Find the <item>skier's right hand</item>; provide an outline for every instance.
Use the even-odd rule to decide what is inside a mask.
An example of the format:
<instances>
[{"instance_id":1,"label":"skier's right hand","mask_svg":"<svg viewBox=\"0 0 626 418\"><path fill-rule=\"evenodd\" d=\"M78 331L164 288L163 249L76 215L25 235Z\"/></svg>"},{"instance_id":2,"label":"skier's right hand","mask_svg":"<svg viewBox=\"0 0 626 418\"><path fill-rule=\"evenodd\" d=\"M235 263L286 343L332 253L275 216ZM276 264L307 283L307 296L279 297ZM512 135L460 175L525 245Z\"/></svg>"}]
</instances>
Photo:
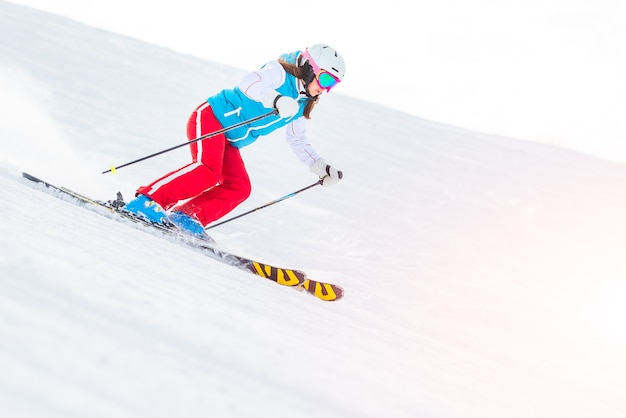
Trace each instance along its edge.
<instances>
[{"instance_id":1,"label":"skier's right hand","mask_svg":"<svg viewBox=\"0 0 626 418\"><path fill-rule=\"evenodd\" d=\"M310 170L313 173L319 176L322 186L328 186L333 185L340 181L343 177L342 171L338 170L330 165L322 158L321 158L311 165Z\"/></svg>"}]
</instances>

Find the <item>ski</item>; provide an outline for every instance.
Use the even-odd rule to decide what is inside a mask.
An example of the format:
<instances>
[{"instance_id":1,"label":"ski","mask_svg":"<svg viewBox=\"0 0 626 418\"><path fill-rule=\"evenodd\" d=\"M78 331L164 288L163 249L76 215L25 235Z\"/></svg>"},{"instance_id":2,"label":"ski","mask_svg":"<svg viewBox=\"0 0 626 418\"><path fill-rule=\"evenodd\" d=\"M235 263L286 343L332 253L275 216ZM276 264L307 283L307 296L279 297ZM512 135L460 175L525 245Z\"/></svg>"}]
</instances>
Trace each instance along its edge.
<instances>
[{"instance_id":1,"label":"ski","mask_svg":"<svg viewBox=\"0 0 626 418\"><path fill-rule=\"evenodd\" d=\"M23 171L22 176L26 179L44 186L51 194L64 200L86 208L103 215L112 214L120 221L130 221L143 227L158 231L164 235L172 237L189 248L197 250L214 259L274 282L280 285L291 287L297 290L304 291L324 301L335 301L343 298L344 290L339 286L334 284L316 281L308 278L305 273L299 270L278 267L227 252L216 247L215 243L179 233L175 227L154 223L123 209L124 203L120 192L115 200L106 202L90 198L79 193L62 186L56 186Z\"/></svg>"}]
</instances>

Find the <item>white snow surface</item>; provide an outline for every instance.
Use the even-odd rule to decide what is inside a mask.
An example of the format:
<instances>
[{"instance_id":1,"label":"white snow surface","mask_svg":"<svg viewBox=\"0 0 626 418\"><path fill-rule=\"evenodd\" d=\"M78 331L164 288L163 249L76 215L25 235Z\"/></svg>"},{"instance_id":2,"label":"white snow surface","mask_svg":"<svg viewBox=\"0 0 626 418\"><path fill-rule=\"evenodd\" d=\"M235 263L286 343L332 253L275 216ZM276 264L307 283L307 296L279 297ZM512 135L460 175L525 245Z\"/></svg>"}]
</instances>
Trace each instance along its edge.
<instances>
[{"instance_id":1,"label":"white snow surface","mask_svg":"<svg viewBox=\"0 0 626 418\"><path fill-rule=\"evenodd\" d=\"M208 96L237 82L244 73L222 64L205 61L0 0L0 191L0 414L4 417L443 417L623 417L626 412L626 262L626 166L550 146L481 134L432 122L335 93L323 97L309 124L310 137L320 154L346 173L343 181L334 187L318 187L210 231L224 249L268 263L305 270L310 278L342 284L347 296L339 302L325 302L227 266L164 238L90 212L32 187L20 174L22 170L101 200L121 191L128 199L137 187L189 161L186 147L104 175L104 170L185 141L185 125L190 112ZM292 153L279 131L242 150L254 187L251 197L230 215L240 214L316 181Z\"/></svg>"}]
</instances>

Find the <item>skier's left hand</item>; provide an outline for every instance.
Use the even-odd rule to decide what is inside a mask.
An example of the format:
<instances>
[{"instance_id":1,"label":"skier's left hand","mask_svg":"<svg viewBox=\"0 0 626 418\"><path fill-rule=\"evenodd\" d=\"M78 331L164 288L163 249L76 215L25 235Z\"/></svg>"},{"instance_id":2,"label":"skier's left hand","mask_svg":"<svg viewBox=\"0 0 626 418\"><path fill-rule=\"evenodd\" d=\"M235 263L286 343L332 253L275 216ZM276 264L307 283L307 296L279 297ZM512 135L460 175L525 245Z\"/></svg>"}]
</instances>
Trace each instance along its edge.
<instances>
[{"instance_id":1,"label":"skier's left hand","mask_svg":"<svg viewBox=\"0 0 626 418\"><path fill-rule=\"evenodd\" d=\"M340 181L343 177L343 173L335 168L326 163L324 159L320 158L310 167L310 171L315 174L319 176L323 186L328 186L333 185Z\"/></svg>"},{"instance_id":2,"label":"skier's left hand","mask_svg":"<svg viewBox=\"0 0 626 418\"><path fill-rule=\"evenodd\" d=\"M298 102L294 99L288 96L284 96L274 90L269 90L271 91L267 92L262 101L263 105L268 108L273 108L277 110L281 118L289 118L293 116L299 112L300 106Z\"/></svg>"},{"instance_id":3,"label":"skier's left hand","mask_svg":"<svg viewBox=\"0 0 626 418\"><path fill-rule=\"evenodd\" d=\"M299 110L299 106L298 102L294 99L290 97L286 96L279 96L276 100L275 108L277 109L281 118L289 118L295 115Z\"/></svg>"}]
</instances>

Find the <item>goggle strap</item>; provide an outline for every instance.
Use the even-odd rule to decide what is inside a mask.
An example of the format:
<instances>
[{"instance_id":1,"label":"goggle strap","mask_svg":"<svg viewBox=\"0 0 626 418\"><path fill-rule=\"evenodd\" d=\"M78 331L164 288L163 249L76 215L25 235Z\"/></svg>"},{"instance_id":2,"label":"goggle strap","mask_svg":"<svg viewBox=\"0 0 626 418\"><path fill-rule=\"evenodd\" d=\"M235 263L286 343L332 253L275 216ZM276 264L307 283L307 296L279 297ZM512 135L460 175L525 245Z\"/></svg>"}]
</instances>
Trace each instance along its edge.
<instances>
[{"instance_id":1,"label":"goggle strap","mask_svg":"<svg viewBox=\"0 0 626 418\"><path fill-rule=\"evenodd\" d=\"M309 64L313 69L314 73L317 74L321 69L315 62L310 55L307 48L302 54L303 54L303 56Z\"/></svg>"}]
</instances>

